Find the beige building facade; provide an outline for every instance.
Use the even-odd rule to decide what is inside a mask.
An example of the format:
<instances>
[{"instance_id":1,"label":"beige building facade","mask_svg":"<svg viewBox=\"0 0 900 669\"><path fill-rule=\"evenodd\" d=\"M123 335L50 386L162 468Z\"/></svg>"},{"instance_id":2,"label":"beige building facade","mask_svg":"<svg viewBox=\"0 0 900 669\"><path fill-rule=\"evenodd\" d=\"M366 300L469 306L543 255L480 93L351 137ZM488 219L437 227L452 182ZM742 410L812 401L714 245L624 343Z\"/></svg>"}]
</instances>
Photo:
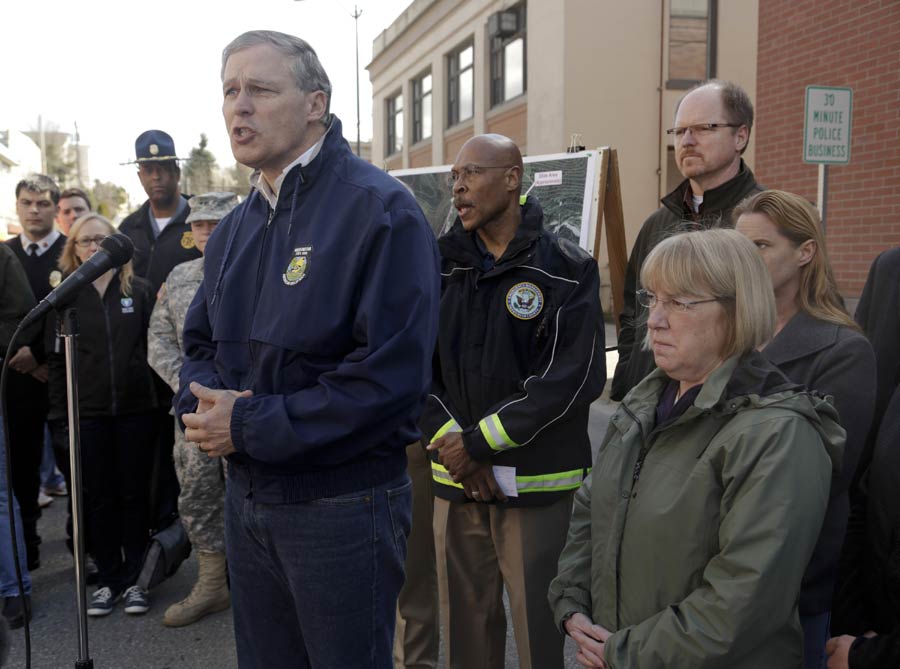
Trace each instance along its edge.
<instances>
[{"instance_id":1,"label":"beige building facade","mask_svg":"<svg viewBox=\"0 0 900 669\"><path fill-rule=\"evenodd\" d=\"M674 106L687 87L711 75L740 83L755 101L758 0L464 0L415 0L373 43L373 58L368 68L373 88L373 122L372 163L391 169L417 167L451 163L463 141L476 134L493 131L510 136L529 155L563 152L577 135L577 143L589 149L609 145L619 150L627 241L630 248L644 219L658 206L658 200L681 180L672 158L672 142L665 132L673 123ZM744 158L752 166L755 148L752 139Z\"/></svg>"}]
</instances>

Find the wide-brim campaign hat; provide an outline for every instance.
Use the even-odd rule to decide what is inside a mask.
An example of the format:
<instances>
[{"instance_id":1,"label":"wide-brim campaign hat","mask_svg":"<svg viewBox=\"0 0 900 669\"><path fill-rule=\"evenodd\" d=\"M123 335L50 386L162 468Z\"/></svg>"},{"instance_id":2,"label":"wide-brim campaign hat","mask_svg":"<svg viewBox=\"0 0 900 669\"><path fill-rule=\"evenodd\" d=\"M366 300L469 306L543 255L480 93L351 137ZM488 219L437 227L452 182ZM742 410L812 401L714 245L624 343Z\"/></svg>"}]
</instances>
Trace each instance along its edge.
<instances>
[{"instance_id":1,"label":"wide-brim campaign hat","mask_svg":"<svg viewBox=\"0 0 900 669\"><path fill-rule=\"evenodd\" d=\"M146 131L139 135L135 141L135 160L122 164L138 164L148 162L177 161L182 160L177 155L172 137L164 131L154 129Z\"/></svg>"}]
</instances>

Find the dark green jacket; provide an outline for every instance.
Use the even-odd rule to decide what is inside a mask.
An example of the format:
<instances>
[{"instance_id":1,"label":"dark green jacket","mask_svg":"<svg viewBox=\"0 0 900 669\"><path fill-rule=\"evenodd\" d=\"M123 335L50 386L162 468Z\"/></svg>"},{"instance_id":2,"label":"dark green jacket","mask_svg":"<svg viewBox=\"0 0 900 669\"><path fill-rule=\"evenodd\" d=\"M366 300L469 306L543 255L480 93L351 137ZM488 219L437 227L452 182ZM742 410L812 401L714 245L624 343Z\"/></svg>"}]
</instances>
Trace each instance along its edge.
<instances>
[{"instance_id":1,"label":"dark green jacket","mask_svg":"<svg viewBox=\"0 0 900 669\"><path fill-rule=\"evenodd\" d=\"M613 417L589 478L576 494L569 534L549 596L558 625L578 611L614 633L605 644L605 660L611 668L710 668L747 669L800 667L802 642L797 605L802 575L813 550L826 509L832 471L839 468L844 434L832 405L789 382L775 367L756 352L727 360L709 378L690 408L672 421L655 427L655 408L668 379L659 369L631 391Z\"/></svg>"}]
</instances>

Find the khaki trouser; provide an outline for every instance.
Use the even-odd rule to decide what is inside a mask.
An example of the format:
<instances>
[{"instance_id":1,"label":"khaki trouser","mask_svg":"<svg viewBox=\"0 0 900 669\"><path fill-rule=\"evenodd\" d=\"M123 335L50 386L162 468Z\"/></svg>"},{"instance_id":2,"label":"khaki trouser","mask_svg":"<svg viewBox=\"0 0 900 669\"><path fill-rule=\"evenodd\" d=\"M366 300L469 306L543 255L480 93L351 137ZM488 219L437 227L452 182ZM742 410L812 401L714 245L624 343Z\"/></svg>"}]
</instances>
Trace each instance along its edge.
<instances>
[{"instance_id":1,"label":"khaki trouser","mask_svg":"<svg viewBox=\"0 0 900 669\"><path fill-rule=\"evenodd\" d=\"M498 504L456 503L436 498L434 504L434 529L441 607L448 663L450 669L503 669L506 637L506 619L502 596L505 585L509 601L521 669L562 669L564 640L554 623L547 597L550 582L556 575L558 558L565 542L572 509L573 493L545 507L511 508Z\"/></svg>"},{"instance_id":2,"label":"khaki trouser","mask_svg":"<svg viewBox=\"0 0 900 669\"><path fill-rule=\"evenodd\" d=\"M439 643L439 605L434 540L432 528L433 504L430 463L421 444L417 443L407 446L408 470L413 486L412 530L408 539L405 566L406 579L398 600L396 629L394 643L394 664L397 669L436 669L438 665Z\"/></svg>"}]
</instances>

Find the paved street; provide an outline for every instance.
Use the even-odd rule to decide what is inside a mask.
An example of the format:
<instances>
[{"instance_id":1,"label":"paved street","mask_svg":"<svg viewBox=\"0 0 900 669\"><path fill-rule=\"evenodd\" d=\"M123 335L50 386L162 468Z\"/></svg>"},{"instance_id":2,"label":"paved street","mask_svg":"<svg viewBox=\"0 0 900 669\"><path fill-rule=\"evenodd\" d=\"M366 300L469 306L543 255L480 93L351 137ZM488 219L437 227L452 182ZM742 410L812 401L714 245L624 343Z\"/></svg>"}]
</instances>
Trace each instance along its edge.
<instances>
[{"instance_id":1,"label":"paved street","mask_svg":"<svg viewBox=\"0 0 900 669\"><path fill-rule=\"evenodd\" d=\"M96 669L132 667L139 668L166 669L179 667L227 669L236 666L230 610L214 615L186 628L168 629L161 622L166 607L186 595L196 576L197 563L192 556L173 577L151 592L151 609L145 616L131 616L124 613L120 605L107 618L89 619L89 650ZM42 567L32 574L34 618L31 625L32 665L33 669L60 669L74 667L78 651L73 562L64 544L65 506L69 498L58 498L45 511L39 525L43 540L41 549ZM589 427L593 446L597 448L615 404L600 398L592 407ZM6 666L18 668L25 666L23 632L19 630L11 633L12 649ZM519 667L510 626L507 641L507 667L513 669ZM566 649L567 667L576 667L574 646L569 642ZM613 353L607 357L607 368L610 376L616 360ZM607 327L607 342L615 342L614 331Z\"/></svg>"}]
</instances>

